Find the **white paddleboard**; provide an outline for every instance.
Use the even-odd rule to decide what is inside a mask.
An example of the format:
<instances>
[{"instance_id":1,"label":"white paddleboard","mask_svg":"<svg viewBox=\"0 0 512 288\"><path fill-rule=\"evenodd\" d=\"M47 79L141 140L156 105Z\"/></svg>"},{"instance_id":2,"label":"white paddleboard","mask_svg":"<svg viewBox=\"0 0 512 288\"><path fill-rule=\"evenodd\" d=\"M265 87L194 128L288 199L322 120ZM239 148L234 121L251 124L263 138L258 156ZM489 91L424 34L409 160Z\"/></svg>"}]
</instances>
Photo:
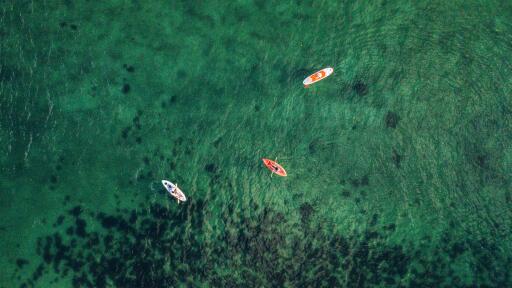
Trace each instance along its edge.
<instances>
[{"instance_id":1,"label":"white paddleboard","mask_svg":"<svg viewBox=\"0 0 512 288\"><path fill-rule=\"evenodd\" d=\"M170 195L174 197L179 201L185 202L187 199L185 195L178 187L178 186L166 180L162 180L162 183L163 185L170 194Z\"/></svg>"},{"instance_id":2,"label":"white paddleboard","mask_svg":"<svg viewBox=\"0 0 512 288\"><path fill-rule=\"evenodd\" d=\"M329 76L334 72L333 68L327 67L309 76L305 79L304 79L303 83L306 89L308 86L312 84L322 80Z\"/></svg>"}]
</instances>

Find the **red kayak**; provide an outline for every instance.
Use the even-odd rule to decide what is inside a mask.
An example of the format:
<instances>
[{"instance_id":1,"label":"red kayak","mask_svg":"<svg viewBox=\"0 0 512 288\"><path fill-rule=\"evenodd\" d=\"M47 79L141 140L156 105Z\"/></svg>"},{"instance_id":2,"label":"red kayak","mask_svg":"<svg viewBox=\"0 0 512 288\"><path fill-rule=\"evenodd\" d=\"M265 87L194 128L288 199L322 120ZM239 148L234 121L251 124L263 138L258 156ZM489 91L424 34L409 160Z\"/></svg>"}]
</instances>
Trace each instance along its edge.
<instances>
[{"instance_id":1,"label":"red kayak","mask_svg":"<svg viewBox=\"0 0 512 288\"><path fill-rule=\"evenodd\" d=\"M287 176L287 173L283 167L274 161L264 158L262 158L262 160L265 166L274 173L280 176Z\"/></svg>"}]
</instances>

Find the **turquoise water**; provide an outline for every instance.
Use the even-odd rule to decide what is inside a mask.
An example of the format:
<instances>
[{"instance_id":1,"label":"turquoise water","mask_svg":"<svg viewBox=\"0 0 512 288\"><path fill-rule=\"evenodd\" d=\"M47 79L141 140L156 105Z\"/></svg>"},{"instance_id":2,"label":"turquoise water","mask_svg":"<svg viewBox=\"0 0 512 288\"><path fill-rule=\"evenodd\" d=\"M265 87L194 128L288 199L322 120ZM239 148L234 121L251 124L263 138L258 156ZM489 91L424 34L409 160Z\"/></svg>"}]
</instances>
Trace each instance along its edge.
<instances>
[{"instance_id":1,"label":"turquoise water","mask_svg":"<svg viewBox=\"0 0 512 288\"><path fill-rule=\"evenodd\" d=\"M512 6L505 1L425 1L418 3L399 1L115 1L98 3L84 1L3 1L0 5L0 174L1 235L0 287L162 287L173 286L256 287L511 287L512 170L511 74ZM327 66L334 68L334 75L304 90L301 82L307 75ZM178 205L160 184L163 178L179 184L189 200ZM260 158L276 159L288 172L287 178L271 177Z\"/></svg>"}]
</instances>

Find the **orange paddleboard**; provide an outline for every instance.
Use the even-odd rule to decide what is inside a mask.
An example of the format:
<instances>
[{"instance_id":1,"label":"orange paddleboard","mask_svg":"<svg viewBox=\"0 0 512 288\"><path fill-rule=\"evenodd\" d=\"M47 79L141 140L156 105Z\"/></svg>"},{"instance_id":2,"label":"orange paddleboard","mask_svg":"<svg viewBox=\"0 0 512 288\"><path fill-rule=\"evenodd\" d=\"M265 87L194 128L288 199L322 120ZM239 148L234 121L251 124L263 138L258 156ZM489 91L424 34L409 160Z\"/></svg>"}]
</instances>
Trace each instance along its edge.
<instances>
[{"instance_id":1,"label":"orange paddleboard","mask_svg":"<svg viewBox=\"0 0 512 288\"><path fill-rule=\"evenodd\" d=\"M287 173L283 167L274 161L264 158L262 158L262 160L265 166L274 173L280 176L287 176Z\"/></svg>"},{"instance_id":2,"label":"orange paddleboard","mask_svg":"<svg viewBox=\"0 0 512 288\"><path fill-rule=\"evenodd\" d=\"M324 79L329 76L333 73L333 68L327 67L329 68L325 68L307 77L303 82L305 88L308 88L308 86L319 81Z\"/></svg>"}]
</instances>

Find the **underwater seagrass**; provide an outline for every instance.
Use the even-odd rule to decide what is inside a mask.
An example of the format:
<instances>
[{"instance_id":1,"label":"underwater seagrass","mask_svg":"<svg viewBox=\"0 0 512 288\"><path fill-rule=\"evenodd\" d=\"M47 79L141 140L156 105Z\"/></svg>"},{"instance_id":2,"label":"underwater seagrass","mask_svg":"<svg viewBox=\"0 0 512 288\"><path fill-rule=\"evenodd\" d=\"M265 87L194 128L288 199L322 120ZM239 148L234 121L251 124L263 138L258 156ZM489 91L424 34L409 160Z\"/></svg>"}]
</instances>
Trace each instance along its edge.
<instances>
[{"instance_id":1,"label":"underwater seagrass","mask_svg":"<svg viewBox=\"0 0 512 288\"><path fill-rule=\"evenodd\" d=\"M81 207L77 206L69 211L69 216L60 216L55 226L71 223L64 234L54 233L39 239L37 243L38 267L20 287L38 287L37 282L42 275L52 270L64 279L68 279L75 287L174 287L182 283L194 286L204 284L214 287L238 287L245 285L252 287L319 287L367 287L380 286L431 287L440 283L445 286L459 287L464 286L450 264L470 252L476 270L482 275L473 285L479 285L489 280L505 286L510 276L509 270L497 264L512 260L503 258L492 242L452 242L445 233L444 246L435 248L445 252L450 258L439 256L430 259L420 248L408 252L401 246L388 244L386 238L396 229L394 224L378 227L377 223L378 215L374 215L366 231L349 235L332 234L327 224L314 226L310 222L316 211L308 202L300 206L301 223L289 223L285 215L270 208L258 208L258 204L252 203L251 207L259 213L251 219L243 216L233 219L233 205L226 205L223 234L207 240L203 220L206 207L202 201L191 201L188 209L173 210L154 203L149 209L132 210L110 215L98 212L94 218L103 228L103 232L88 232L86 223L81 216ZM297 225L300 232L289 236L284 228L289 225ZM184 225L187 217L191 217L191 228Z\"/></svg>"}]
</instances>

